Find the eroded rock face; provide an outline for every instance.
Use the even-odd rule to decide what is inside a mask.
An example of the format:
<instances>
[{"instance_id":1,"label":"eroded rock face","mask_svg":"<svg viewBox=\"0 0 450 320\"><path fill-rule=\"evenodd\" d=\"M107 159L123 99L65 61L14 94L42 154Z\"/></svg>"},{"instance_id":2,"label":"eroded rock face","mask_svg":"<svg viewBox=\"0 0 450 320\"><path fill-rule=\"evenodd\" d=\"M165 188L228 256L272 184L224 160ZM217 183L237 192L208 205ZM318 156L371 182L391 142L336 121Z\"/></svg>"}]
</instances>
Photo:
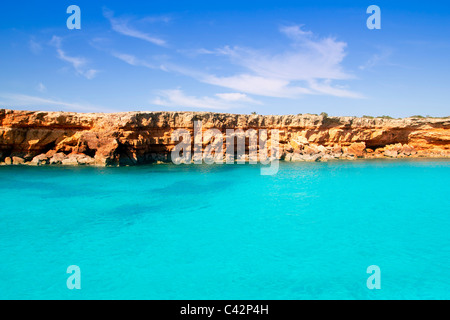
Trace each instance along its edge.
<instances>
[{"instance_id":1,"label":"eroded rock face","mask_svg":"<svg viewBox=\"0 0 450 320\"><path fill-rule=\"evenodd\" d=\"M366 148L366 143L364 142L360 142L358 143L353 143L349 146L344 148L345 152L346 155L360 158L364 157Z\"/></svg>"},{"instance_id":2,"label":"eroded rock face","mask_svg":"<svg viewBox=\"0 0 450 320\"><path fill-rule=\"evenodd\" d=\"M337 159L417 157L450 157L450 119L420 118L393 119L342 117L327 117L312 115L294 115L276 116L242 115L201 112L134 112L107 114L96 113L88 114L60 112L35 112L0 109L0 162L4 164L59 165L95 165L99 166L134 165L155 162L171 162L170 152L178 142L172 141L171 136L176 129L187 129L193 138L194 121L202 121L203 131L213 128L218 129L226 136L226 129L278 129L280 133L280 145L278 157L287 161L325 161Z\"/></svg>"}]
</instances>

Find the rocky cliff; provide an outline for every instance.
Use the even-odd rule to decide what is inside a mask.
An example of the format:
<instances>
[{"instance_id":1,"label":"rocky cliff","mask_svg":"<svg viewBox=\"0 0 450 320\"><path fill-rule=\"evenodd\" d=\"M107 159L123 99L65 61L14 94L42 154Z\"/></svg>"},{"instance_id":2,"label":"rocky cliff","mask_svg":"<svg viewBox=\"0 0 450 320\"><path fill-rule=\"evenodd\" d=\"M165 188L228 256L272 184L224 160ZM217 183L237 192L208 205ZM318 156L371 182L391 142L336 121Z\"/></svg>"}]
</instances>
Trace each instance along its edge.
<instances>
[{"instance_id":1,"label":"rocky cliff","mask_svg":"<svg viewBox=\"0 0 450 320\"><path fill-rule=\"evenodd\" d=\"M170 152L176 144L171 138L172 132L177 129L186 129L193 133L193 121L202 121L204 131L213 127L225 133L225 129L278 129L280 133L280 158L287 161L326 161L336 159L417 157L450 157L450 118L420 118L390 119L375 118L333 117L310 115L291 115L277 116L243 115L201 112L134 112L107 114L96 113L88 114L61 112L35 112L0 109L0 164L63 165L96 165L101 166L132 165L156 162L171 162Z\"/></svg>"}]
</instances>

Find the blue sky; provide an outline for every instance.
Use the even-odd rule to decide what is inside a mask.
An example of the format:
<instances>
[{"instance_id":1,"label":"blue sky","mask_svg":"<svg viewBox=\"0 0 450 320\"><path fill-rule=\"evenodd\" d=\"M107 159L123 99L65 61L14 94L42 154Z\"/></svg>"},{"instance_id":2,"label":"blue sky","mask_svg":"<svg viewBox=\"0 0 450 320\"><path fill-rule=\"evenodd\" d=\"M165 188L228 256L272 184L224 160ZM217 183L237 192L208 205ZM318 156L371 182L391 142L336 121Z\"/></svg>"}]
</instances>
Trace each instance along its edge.
<instances>
[{"instance_id":1,"label":"blue sky","mask_svg":"<svg viewBox=\"0 0 450 320\"><path fill-rule=\"evenodd\" d=\"M139 111L211 111L237 113L282 114L315 113L326 112L331 115L372 116L387 115L402 117L414 115L450 116L450 5L442 1L249 1L60 1L37 1L3 1L0 7L0 106L13 109L91 112ZM381 8L382 30L368 30L366 8L373 3ZM81 8L81 30L68 30L66 8L73 3Z\"/></svg>"}]
</instances>

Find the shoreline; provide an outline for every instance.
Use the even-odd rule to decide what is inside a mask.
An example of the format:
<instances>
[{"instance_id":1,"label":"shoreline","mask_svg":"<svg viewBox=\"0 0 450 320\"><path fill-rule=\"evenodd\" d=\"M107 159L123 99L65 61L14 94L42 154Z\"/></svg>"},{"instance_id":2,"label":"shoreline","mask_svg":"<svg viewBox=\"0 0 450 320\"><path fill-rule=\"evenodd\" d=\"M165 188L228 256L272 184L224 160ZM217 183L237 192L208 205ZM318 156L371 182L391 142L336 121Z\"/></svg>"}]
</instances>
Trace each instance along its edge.
<instances>
[{"instance_id":1,"label":"shoreline","mask_svg":"<svg viewBox=\"0 0 450 320\"><path fill-rule=\"evenodd\" d=\"M334 159L326 161L290 161L280 160L280 163L289 164L325 164L348 163L378 162L400 162L404 161L411 162L421 162L448 161L450 164L450 157L414 157L392 158L383 157L385 158L366 158L344 159ZM129 168L152 167L150 166L158 167L162 166L185 167L189 167L194 165L194 163L177 165L171 162L156 162L137 165L113 166L89 165L77 165L61 164L45 165L43 164L37 165L30 162L26 162L22 164L7 164L3 162L0 164L0 168L21 167L29 167L33 168L37 167L56 168L94 168L103 169L107 168L111 169L118 168ZM232 164L228 164L224 162L223 164L209 164L203 163L199 165L197 164L194 166L211 166L215 167L237 165L242 167L247 166L264 166L259 163L253 164L249 163L241 164L236 163Z\"/></svg>"},{"instance_id":2,"label":"shoreline","mask_svg":"<svg viewBox=\"0 0 450 320\"><path fill-rule=\"evenodd\" d=\"M279 149L276 150L276 159L289 162L320 162L365 159L402 159L414 158L423 159L450 158L450 118L410 118L398 119L359 117L334 117L305 114L276 116L246 115L206 112L147 112L89 113L25 111L0 109L0 165L30 165L97 166L101 167L114 166L128 166L164 163L171 163L171 152L177 144L171 136L179 128L190 134L192 146L195 138L194 121L200 121L203 125L201 135L213 128L220 131L226 139L230 137L227 130L277 130L280 134ZM202 153L209 143L204 140L201 148ZM249 149L248 136L245 140L245 150ZM223 149L227 147L224 142Z\"/></svg>"}]
</instances>

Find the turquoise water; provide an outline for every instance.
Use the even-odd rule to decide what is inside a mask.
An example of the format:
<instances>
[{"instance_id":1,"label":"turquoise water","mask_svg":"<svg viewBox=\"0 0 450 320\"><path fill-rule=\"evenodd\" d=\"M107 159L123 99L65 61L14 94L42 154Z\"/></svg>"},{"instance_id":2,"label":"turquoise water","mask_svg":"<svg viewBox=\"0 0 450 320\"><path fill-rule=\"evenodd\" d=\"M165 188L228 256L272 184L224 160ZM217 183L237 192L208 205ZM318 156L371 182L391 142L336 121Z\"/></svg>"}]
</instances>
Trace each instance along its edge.
<instances>
[{"instance_id":1,"label":"turquoise water","mask_svg":"<svg viewBox=\"0 0 450 320\"><path fill-rule=\"evenodd\" d=\"M450 299L450 162L445 160L423 161L394 161L385 160L323 163L282 163L276 176L261 176L258 165L186 166L163 165L121 168L98 168L0 167L0 299ZM81 267L81 290L67 290L67 268L70 264ZM369 265L378 265L381 269L381 290L369 290L366 285Z\"/></svg>"}]
</instances>

